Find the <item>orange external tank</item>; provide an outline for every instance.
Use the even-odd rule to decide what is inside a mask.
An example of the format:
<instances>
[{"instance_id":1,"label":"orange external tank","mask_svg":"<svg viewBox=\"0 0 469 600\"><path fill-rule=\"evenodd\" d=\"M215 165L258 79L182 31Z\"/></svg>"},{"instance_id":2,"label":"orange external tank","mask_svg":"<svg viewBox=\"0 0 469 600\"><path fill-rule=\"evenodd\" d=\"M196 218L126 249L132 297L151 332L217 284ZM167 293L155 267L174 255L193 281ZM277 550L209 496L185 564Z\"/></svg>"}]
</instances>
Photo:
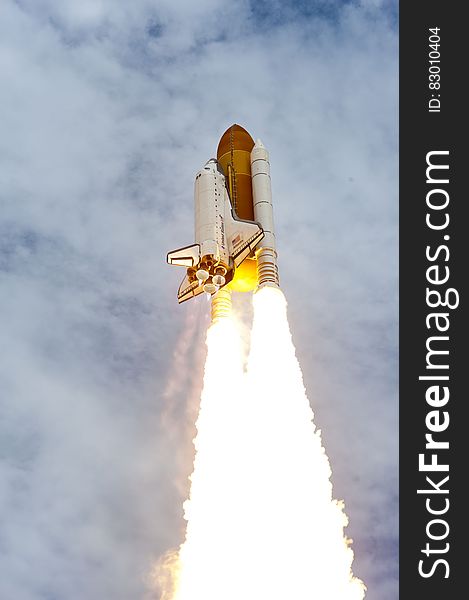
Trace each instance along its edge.
<instances>
[{"instance_id":1,"label":"orange external tank","mask_svg":"<svg viewBox=\"0 0 469 600\"><path fill-rule=\"evenodd\" d=\"M219 142L217 152L217 159L225 174L227 187L232 206L238 218L245 220L254 221L254 215L251 172L251 152L254 146L254 141L248 132L241 125L234 124L226 130ZM256 258L247 258L237 269L234 277L229 286L233 291L246 292L253 291L257 285L257 263Z\"/></svg>"}]
</instances>

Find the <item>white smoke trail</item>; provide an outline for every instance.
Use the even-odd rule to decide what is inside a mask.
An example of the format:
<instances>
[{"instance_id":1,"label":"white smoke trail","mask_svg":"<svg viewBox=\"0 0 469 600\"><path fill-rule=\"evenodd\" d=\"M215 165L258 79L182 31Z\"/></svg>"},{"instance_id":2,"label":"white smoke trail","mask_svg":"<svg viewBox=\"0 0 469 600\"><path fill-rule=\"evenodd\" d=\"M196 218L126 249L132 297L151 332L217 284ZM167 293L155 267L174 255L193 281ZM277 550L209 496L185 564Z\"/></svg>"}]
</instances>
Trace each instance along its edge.
<instances>
[{"instance_id":1,"label":"white smoke trail","mask_svg":"<svg viewBox=\"0 0 469 600\"><path fill-rule=\"evenodd\" d=\"M197 422L197 435L194 442L196 453L189 500L185 504L185 517L187 521L186 539L179 552L179 564L174 598L178 600L218 600L221 593L228 600L234 596L224 591L235 567L233 560L233 549L237 550L237 502L242 477L237 448L243 441L239 432L240 408L243 402L243 357L240 337L235 323L229 318L220 321L210 327L207 337L208 354L205 367L204 382L199 415Z\"/></svg>"},{"instance_id":2,"label":"white smoke trail","mask_svg":"<svg viewBox=\"0 0 469 600\"><path fill-rule=\"evenodd\" d=\"M196 454L189 501L184 505L187 524L186 538L179 552L178 576L174 592L165 596L178 600L362 600L366 587L350 573L353 553L342 531L347 522L342 505L332 499L331 472L305 391L287 320L285 298L278 289L264 288L254 295L254 317L247 373L243 374L241 348L238 330L230 319L220 321L210 328L207 339L208 351L200 411L197 423Z\"/></svg>"},{"instance_id":3,"label":"white smoke trail","mask_svg":"<svg viewBox=\"0 0 469 600\"><path fill-rule=\"evenodd\" d=\"M360 600L364 597L365 589L361 581L353 577L351 571L353 553L343 533L347 520L342 504L333 500L330 464L322 446L320 434L313 424L313 414L305 391L300 367L296 358L288 323L285 297L279 289L266 287L254 295L254 317L247 377L252 419L252 449L250 474L252 495L256 505L251 524L251 564L255 564L252 575L256 588L251 598L293 598L297 600Z\"/></svg>"}]
</instances>

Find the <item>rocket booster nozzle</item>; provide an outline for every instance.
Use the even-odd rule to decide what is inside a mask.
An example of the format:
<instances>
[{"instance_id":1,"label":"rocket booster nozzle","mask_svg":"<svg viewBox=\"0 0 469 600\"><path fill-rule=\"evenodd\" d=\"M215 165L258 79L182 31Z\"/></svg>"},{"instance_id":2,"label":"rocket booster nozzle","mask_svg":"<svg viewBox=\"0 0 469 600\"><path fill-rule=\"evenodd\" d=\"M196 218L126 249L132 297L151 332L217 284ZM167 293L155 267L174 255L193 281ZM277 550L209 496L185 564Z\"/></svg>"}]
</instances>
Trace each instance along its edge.
<instances>
[{"instance_id":1,"label":"rocket booster nozzle","mask_svg":"<svg viewBox=\"0 0 469 600\"><path fill-rule=\"evenodd\" d=\"M215 323L224 318L231 316L232 308L231 291L226 288L222 288L215 293L212 297L211 314L212 323Z\"/></svg>"}]
</instances>

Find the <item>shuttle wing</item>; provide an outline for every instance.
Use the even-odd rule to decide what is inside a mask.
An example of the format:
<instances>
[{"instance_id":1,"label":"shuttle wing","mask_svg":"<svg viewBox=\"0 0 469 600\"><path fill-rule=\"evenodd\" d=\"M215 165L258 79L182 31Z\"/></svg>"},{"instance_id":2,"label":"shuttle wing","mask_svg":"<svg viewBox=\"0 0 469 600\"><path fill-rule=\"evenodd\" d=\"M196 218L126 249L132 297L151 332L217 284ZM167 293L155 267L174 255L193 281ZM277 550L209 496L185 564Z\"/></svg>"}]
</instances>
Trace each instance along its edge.
<instances>
[{"instance_id":1,"label":"shuttle wing","mask_svg":"<svg viewBox=\"0 0 469 600\"><path fill-rule=\"evenodd\" d=\"M187 267L192 267L197 265L199 261L200 255L200 247L198 243L193 245L189 246L178 249L168 253L167 256L167 260L168 264Z\"/></svg>"},{"instance_id":2,"label":"shuttle wing","mask_svg":"<svg viewBox=\"0 0 469 600\"><path fill-rule=\"evenodd\" d=\"M227 229L229 248L230 254L234 261L236 267L240 265L254 250L255 247L264 236L264 231L257 223L238 219L232 214L233 218L227 222Z\"/></svg>"},{"instance_id":3,"label":"shuttle wing","mask_svg":"<svg viewBox=\"0 0 469 600\"><path fill-rule=\"evenodd\" d=\"M202 293L203 292L203 288L198 281L190 282L187 274L181 283L177 294L179 303L181 303L194 297Z\"/></svg>"}]
</instances>

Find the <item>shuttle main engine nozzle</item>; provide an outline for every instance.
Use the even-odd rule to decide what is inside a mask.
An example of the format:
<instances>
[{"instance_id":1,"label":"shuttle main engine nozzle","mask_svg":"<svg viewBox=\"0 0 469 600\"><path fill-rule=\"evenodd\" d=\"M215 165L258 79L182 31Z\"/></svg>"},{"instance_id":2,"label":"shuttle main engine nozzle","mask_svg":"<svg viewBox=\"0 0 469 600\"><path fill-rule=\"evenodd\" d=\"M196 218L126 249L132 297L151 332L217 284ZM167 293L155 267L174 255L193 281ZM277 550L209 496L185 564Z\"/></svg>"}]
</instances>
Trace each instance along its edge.
<instances>
[{"instance_id":1,"label":"shuttle main engine nozzle","mask_svg":"<svg viewBox=\"0 0 469 600\"><path fill-rule=\"evenodd\" d=\"M209 272L204 269L198 269L196 273L196 277L199 281L203 283L205 281L209 278Z\"/></svg>"},{"instance_id":2,"label":"shuttle main engine nozzle","mask_svg":"<svg viewBox=\"0 0 469 600\"><path fill-rule=\"evenodd\" d=\"M209 282L210 283L205 283L203 286L203 291L210 294L214 294L218 289L218 286L214 284Z\"/></svg>"}]
</instances>

